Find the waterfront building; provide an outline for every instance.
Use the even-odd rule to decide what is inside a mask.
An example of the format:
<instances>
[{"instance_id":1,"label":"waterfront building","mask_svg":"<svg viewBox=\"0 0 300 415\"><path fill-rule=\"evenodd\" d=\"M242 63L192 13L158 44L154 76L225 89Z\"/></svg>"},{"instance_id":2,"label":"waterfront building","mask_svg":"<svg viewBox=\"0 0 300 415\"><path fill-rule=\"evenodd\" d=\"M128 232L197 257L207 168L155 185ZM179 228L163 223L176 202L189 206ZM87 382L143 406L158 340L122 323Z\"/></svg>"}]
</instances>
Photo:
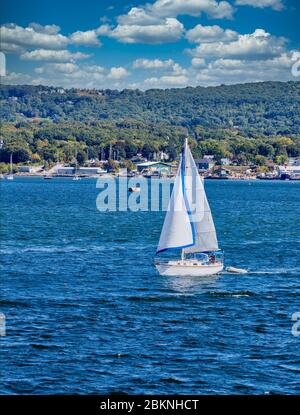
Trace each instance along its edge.
<instances>
[{"instance_id":1,"label":"waterfront building","mask_svg":"<svg viewBox=\"0 0 300 415\"><path fill-rule=\"evenodd\" d=\"M168 163L162 162L158 162L152 161L154 162L146 162L140 163L136 165L138 173L140 173L145 174L143 173L150 174L169 175L172 173L173 165Z\"/></svg>"},{"instance_id":2,"label":"waterfront building","mask_svg":"<svg viewBox=\"0 0 300 415\"><path fill-rule=\"evenodd\" d=\"M212 169L215 165L215 163L212 158L208 158L204 157L203 159L197 159L196 158L195 163L199 171L203 171Z\"/></svg>"}]
</instances>

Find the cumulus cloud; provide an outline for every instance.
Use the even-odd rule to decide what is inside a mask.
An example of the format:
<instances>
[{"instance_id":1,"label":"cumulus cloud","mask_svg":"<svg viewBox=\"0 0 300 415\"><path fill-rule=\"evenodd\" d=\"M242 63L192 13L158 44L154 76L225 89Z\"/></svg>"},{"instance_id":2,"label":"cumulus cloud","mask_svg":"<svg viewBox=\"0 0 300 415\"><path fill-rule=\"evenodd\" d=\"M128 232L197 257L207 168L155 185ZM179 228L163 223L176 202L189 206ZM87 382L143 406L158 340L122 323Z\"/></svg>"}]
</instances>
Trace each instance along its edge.
<instances>
[{"instance_id":1,"label":"cumulus cloud","mask_svg":"<svg viewBox=\"0 0 300 415\"><path fill-rule=\"evenodd\" d=\"M205 59L201 58L193 58L192 61L192 66L196 68L206 67L206 63Z\"/></svg>"},{"instance_id":2,"label":"cumulus cloud","mask_svg":"<svg viewBox=\"0 0 300 415\"><path fill-rule=\"evenodd\" d=\"M102 35L106 35L108 36L113 28L113 26L106 24L104 24L102 25L95 30L95 31L98 36Z\"/></svg>"},{"instance_id":3,"label":"cumulus cloud","mask_svg":"<svg viewBox=\"0 0 300 415\"><path fill-rule=\"evenodd\" d=\"M2 42L1 40L1 51L8 53L10 53L19 54L25 51L25 50L22 46L10 43Z\"/></svg>"},{"instance_id":4,"label":"cumulus cloud","mask_svg":"<svg viewBox=\"0 0 300 415\"><path fill-rule=\"evenodd\" d=\"M226 43L222 41L219 42L203 43L189 52L196 57L233 58L242 58L250 60L262 60L278 56L284 52L286 40L284 38L272 36L263 29L256 29L254 33L242 35L240 34L237 40Z\"/></svg>"},{"instance_id":5,"label":"cumulus cloud","mask_svg":"<svg viewBox=\"0 0 300 415\"><path fill-rule=\"evenodd\" d=\"M160 88L171 87L175 87L186 86L189 82L189 80L187 76L183 75L166 75L159 78L156 77L148 78L144 81L144 85L149 88L155 87Z\"/></svg>"},{"instance_id":6,"label":"cumulus cloud","mask_svg":"<svg viewBox=\"0 0 300 415\"><path fill-rule=\"evenodd\" d=\"M153 25L158 23L161 21L161 17L154 14L153 14L149 5L146 5L146 8L139 7L135 7L131 8L127 15L120 15L118 18L118 23L121 25L137 25L142 26Z\"/></svg>"},{"instance_id":7,"label":"cumulus cloud","mask_svg":"<svg viewBox=\"0 0 300 415\"><path fill-rule=\"evenodd\" d=\"M146 59L140 58L142 59L138 59L133 62L133 66L134 68L151 69L164 69L172 67L174 65L174 61L172 59L164 60L165 61L158 59Z\"/></svg>"},{"instance_id":8,"label":"cumulus cloud","mask_svg":"<svg viewBox=\"0 0 300 415\"><path fill-rule=\"evenodd\" d=\"M100 88L104 86L106 81L105 82L104 68L97 65L87 65L89 64L80 65L69 63L47 63L40 67L36 68L34 76L28 74L16 73L13 72L3 79L3 82L7 84L20 84L24 83L34 85L42 84L52 86L62 86L68 88L74 87L83 88Z\"/></svg>"},{"instance_id":9,"label":"cumulus cloud","mask_svg":"<svg viewBox=\"0 0 300 415\"><path fill-rule=\"evenodd\" d=\"M138 7L132 7L127 14L118 16L118 25L114 28L104 25L105 35L112 37L124 43L144 43L153 44L171 42L176 41L182 37L185 29L182 23L178 21L177 16L184 15L200 16L202 12L213 18L231 18L234 11L233 7L227 1L203 0L157 0L152 4L148 3L144 6Z\"/></svg>"},{"instance_id":10,"label":"cumulus cloud","mask_svg":"<svg viewBox=\"0 0 300 415\"><path fill-rule=\"evenodd\" d=\"M208 43L221 41L226 42L238 39L238 33L232 30L228 29L224 30L224 29L217 25L209 26L204 26L198 23L194 28L187 31L186 35L187 39L191 42L200 43Z\"/></svg>"},{"instance_id":11,"label":"cumulus cloud","mask_svg":"<svg viewBox=\"0 0 300 415\"><path fill-rule=\"evenodd\" d=\"M79 68L79 66L73 63L53 63L46 65L42 67L35 68L35 72L39 74L43 74L48 73L53 74L55 70L63 73L72 73L76 72Z\"/></svg>"},{"instance_id":12,"label":"cumulus cloud","mask_svg":"<svg viewBox=\"0 0 300 415\"><path fill-rule=\"evenodd\" d=\"M31 75L22 73L14 72L10 72L6 74L6 76L1 79L1 82L5 84L35 84L34 81L34 80Z\"/></svg>"},{"instance_id":13,"label":"cumulus cloud","mask_svg":"<svg viewBox=\"0 0 300 415\"><path fill-rule=\"evenodd\" d=\"M91 56L91 55L78 52L71 52L68 50L52 50L42 49L38 49L29 52L25 52L20 56L22 60L37 61L51 61L62 62L75 61L81 59L85 59Z\"/></svg>"},{"instance_id":14,"label":"cumulus cloud","mask_svg":"<svg viewBox=\"0 0 300 415\"><path fill-rule=\"evenodd\" d=\"M243 6L243 5L256 7L257 8L263 8L270 7L274 10L279 11L283 10L284 6L282 0L236 0L235 4L239 5Z\"/></svg>"},{"instance_id":15,"label":"cumulus cloud","mask_svg":"<svg viewBox=\"0 0 300 415\"><path fill-rule=\"evenodd\" d=\"M158 20L169 17L175 17L182 15L200 16L202 12L213 18L219 19L228 18L232 18L234 10L230 3L226 1L206 0L157 0L152 4L147 3L144 7L135 7L131 8L127 15L123 15L119 16L118 21L121 24L146 25L151 25L157 23Z\"/></svg>"},{"instance_id":16,"label":"cumulus cloud","mask_svg":"<svg viewBox=\"0 0 300 415\"><path fill-rule=\"evenodd\" d=\"M133 67L136 68L140 68L148 70L171 70L171 74L174 75L181 75L186 73L186 69L182 68L178 63L176 63L171 59L165 60L155 59L149 60L151 59L138 59L133 62Z\"/></svg>"},{"instance_id":17,"label":"cumulus cloud","mask_svg":"<svg viewBox=\"0 0 300 415\"><path fill-rule=\"evenodd\" d=\"M35 32L47 34L52 35L54 35L60 32L60 26L53 24L44 26L37 23L30 23L28 27L33 29Z\"/></svg>"},{"instance_id":18,"label":"cumulus cloud","mask_svg":"<svg viewBox=\"0 0 300 415\"><path fill-rule=\"evenodd\" d=\"M197 83L201 85L218 85L221 83L231 84L241 82L254 82L271 80L278 81L286 81L292 79L291 70L291 53L284 53L277 57L263 61L251 61L235 59L218 59L212 62L205 68L197 73L195 77Z\"/></svg>"},{"instance_id":19,"label":"cumulus cloud","mask_svg":"<svg viewBox=\"0 0 300 415\"><path fill-rule=\"evenodd\" d=\"M24 28L15 24L8 24L1 26L1 42L7 45L10 45L11 49L16 51L19 48L32 48L55 49L62 49L69 43L69 39L65 36L56 32L59 30L59 26L51 25L43 26L36 24L32 24L28 27Z\"/></svg>"},{"instance_id":20,"label":"cumulus cloud","mask_svg":"<svg viewBox=\"0 0 300 415\"><path fill-rule=\"evenodd\" d=\"M129 72L126 68L122 67L112 67L108 75L108 79L118 80L126 77L129 76L130 73Z\"/></svg>"},{"instance_id":21,"label":"cumulus cloud","mask_svg":"<svg viewBox=\"0 0 300 415\"><path fill-rule=\"evenodd\" d=\"M152 6L148 6L151 11L155 14L161 16L171 16L186 15L199 16L203 12L207 14L210 17L218 19L231 18L233 14L234 10L230 3L226 1L204 0L157 0Z\"/></svg>"},{"instance_id":22,"label":"cumulus cloud","mask_svg":"<svg viewBox=\"0 0 300 415\"><path fill-rule=\"evenodd\" d=\"M89 30L87 31L77 31L71 34L70 39L72 43L76 45L91 46L101 46L101 43L99 39L98 40L98 35L97 30Z\"/></svg>"},{"instance_id":23,"label":"cumulus cloud","mask_svg":"<svg viewBox=\"0 0 300 415\"><path fill-rule=\"evenodd\" d=\"M179 22L176 18L166 18L155 24L140 25L136 24L119 24L112 30L107 35L118 40L124 43L137 43L156 44L168 42L173 42L179 40L184 32L184 28L183 24Z\"/></svg>"}]
</instances>

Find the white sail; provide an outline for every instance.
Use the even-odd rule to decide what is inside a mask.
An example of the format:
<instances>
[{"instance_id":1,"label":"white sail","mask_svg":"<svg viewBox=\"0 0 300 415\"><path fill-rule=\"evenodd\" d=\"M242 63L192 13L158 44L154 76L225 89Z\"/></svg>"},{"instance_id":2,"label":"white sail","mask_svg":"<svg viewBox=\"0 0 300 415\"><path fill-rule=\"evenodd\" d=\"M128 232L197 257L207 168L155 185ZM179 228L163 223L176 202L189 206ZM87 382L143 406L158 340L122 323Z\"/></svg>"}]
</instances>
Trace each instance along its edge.
<instances>
[{"instance_id":1,"label":"white sail","mask_svg":"<svg viewBox=\"0 0 300 415\"><path fill-rule=\"evenodd\" d=\"M189 219L189 215L184 198L184 182L182 174L184 169L184 161L183 158L180 162L172 193L169 204L157 249L157 253L170 249L178 249L190 246L194 244L194 235L192 225Z\"/></svg>"},{"instance_id":2,"label":"white sail","mask_svg":"<svg viewBox=\"0 0 300 415\"><path fill-rule=\"evenodd\" d=\"M185 174L185 190L190 209L190 219L195 230L195 244L185 250L186 253L191 252L201 252L218 250L219 248L214 224L211 212L204 188L202 179L200 178L199 173L188 145L186 143L185 148L185 163L186 167Z\"/></svg>"},{"instance_id":3,"label":"white sail","mask_svg":"<svg viewBox=\"0 0 300 415\"><path fill-rule=\"evenodd\" d=\"M201 252L219 250L215 228L210 209L206 196L203 184L186 140L176 178L167 213L165 219L157 250L158 253L168 249L177 248L184 248L184 252Z\"/></svg>"}]
</instances>

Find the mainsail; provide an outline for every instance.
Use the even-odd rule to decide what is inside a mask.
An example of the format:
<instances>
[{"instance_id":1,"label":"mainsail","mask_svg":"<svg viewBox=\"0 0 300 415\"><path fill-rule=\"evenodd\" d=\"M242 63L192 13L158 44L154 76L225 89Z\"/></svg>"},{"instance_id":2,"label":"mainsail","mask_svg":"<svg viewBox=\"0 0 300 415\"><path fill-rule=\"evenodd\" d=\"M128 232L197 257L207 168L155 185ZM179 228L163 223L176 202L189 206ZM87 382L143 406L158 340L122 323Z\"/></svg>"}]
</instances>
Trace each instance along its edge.
<instances>
[{"instance_id":1,"label":"mainsail","mask_svg":"<svg viewBox=\"0 0 300 415\"><path fill-rule=\"evenodd\" d=\"M180 162L175 181L174 186L157 249L157 253L170 249L179 248L184 248L184 253L212 251L219 249L214 224L202 181L200 177L192 155L186 140L181 156Z\"/></svg>"}]
</instances>

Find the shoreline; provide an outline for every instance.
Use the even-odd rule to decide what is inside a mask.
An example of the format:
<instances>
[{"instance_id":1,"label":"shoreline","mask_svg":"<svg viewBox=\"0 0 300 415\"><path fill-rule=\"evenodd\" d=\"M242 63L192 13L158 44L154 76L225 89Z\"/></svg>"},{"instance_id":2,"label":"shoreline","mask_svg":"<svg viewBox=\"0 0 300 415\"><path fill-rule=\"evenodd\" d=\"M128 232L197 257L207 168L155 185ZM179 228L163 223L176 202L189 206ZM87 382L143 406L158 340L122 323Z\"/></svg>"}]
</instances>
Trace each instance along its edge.
<instances>
[{"instance_id":1,"label":"shoreline","mask_svg":"<svg viewBox=\"0 0 300 415\"><path fill-rule=\"evenodd\" d=\"M248 182L255 181L300 181L299 179L291 179L269 178L247 177L225 177L227 178L221 177L204 177L200 177L205 180L214 181L250 181ZM146 177L142 175L134 176L126 176L118 175L110 173L105 173L107 174L96 176L98 175L80 175L79 178L82 179L108 179L106 178L113 179L111 178L128 179L142 177L142 178L151 179L151 177ZM45 174L27 173L18 173L14 174L14 178L38 178L45 179ZM56 174L54 175L49 175L51 179L60 178L69 178L71 179L75 177L73 174L58 175ZM162 177L158 178L154 176L154 179L168 179L172 180L175 177ZM1 181L6 179L7 175L3 175Z\"/></svg>"}]
</instances>

